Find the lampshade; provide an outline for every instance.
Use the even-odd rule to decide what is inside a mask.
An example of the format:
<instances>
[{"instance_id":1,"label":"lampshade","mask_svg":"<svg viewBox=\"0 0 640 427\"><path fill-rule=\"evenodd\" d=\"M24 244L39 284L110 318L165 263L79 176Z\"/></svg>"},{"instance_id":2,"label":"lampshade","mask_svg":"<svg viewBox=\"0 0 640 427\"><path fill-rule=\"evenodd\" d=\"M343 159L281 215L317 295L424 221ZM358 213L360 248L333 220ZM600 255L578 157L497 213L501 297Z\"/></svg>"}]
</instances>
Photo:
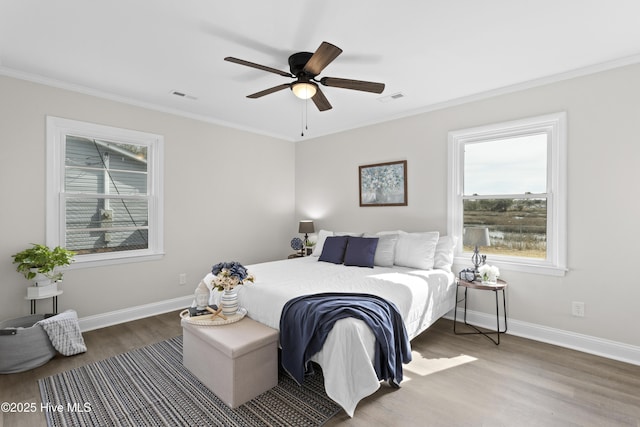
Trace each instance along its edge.
<instances>
[{"instance_id":1,"label":"lampshade","mask_svg":"<svg viewBox=\"0 0 640 427\"><path fill-rule=\"evenodd\" d=\"M292 85L291 90L293 91L294 95L301 99L307 99L311 98L316 95L317 87L316 83L306 82L297 82Z\"/></svg>"},{"instance_id":2,"label":"lampshade","mask_svg":"<svg viewBox=\"0 0 640 427\"><path fill-rule=\"evenodd\" d=\"M301 220L299 223L299 233L314 233L314 224L312 220Z\"/></svg>"},{"instance_id":3,"label":"lampshade","mask_svg":"<svg viewBox=\"0 0 640 427\"><path fill-rule=\"evenodd\" d=\"M487 227L468 227L464 229L463 243L464 245L473 246L490 246L489 231Z\"/></svg>"}]
</instances>

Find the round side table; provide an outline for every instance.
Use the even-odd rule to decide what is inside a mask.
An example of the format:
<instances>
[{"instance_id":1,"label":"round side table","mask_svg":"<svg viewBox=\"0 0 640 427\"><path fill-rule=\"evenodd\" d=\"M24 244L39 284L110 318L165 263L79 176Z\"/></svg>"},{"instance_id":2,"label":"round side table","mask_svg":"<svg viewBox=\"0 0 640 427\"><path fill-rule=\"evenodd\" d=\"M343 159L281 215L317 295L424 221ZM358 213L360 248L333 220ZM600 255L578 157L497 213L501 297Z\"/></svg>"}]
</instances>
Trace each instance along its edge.
<instances>
[{"instance_id":1,"label":"round side table","mask_svg":"<svg viewBox=\"0 0 640 427\"><path fill-rule=\"evenodd\" d=\"M456 290L456 302L454 310L454 333L458 335L481 334L491 340L494 344L499 345L500 341L500 335L506 333L507 329L506 301L505 290L509 284L505 281L498 278L497 285L487 285L480 282L457 279L457 287L464 287L464 297L460 301ZM479 329L474 325L467 323L467 309L468 289L475 289L487 291L493 291L495 295L496 307L496 328L495 332L486 332ZM456 330L457 318L457 312L458 304L464 300L464 324L475 331L469 332L459 332ZM504 329L500 330L499 299L499 294L501 290L502 296L504 323ZM496 339L491 335L496 335Z\"/></svg>"}]
</instances>

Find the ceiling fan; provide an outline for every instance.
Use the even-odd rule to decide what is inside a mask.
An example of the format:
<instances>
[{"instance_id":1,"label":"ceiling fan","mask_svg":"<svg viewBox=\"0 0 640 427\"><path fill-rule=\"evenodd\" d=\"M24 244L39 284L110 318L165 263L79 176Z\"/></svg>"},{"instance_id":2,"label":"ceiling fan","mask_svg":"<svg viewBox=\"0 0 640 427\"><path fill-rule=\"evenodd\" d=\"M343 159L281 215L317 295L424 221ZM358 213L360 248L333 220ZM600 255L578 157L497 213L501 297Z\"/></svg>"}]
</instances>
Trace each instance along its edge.
<instances>
[{"instance_id":1,"label":"ceiling fan","mask_svg":"<svg viewBox=\"0 0 640 427\"><path fill-rule=\"evenodd\" d=\"M279 85L247 96L249 98L255 99L284 89L289 87L297 97L303 99L311 99L320 111L325 111L331 109L331 105L320 89L318 83L327 86L375 93L381 94L386 84L357 80L329 77L316 78L326 66L342 53L342 49L327 42L323 42L314 53L306 52L293 53L288 60L290 72L285 71L232 57L227 57L223 60L274 73L282 76L297 79L292 82Z\"/></svg>"}]
</instances>

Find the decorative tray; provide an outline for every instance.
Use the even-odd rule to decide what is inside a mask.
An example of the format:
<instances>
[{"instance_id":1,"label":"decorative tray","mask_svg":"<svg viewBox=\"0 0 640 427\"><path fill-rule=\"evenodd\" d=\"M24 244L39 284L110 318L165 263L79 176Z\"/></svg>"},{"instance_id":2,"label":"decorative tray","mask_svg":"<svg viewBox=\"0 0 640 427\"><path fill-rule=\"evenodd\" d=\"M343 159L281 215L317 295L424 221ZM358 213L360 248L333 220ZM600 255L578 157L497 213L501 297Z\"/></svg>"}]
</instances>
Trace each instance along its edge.
<instances>
[{"instance_id":1,"label":"decorative tray","mask_svg":"<svg viewBox=\"0 0 640 427\"><path fill-rule=\"evenodd\" d=\"M187 309L183 310L180 314L181 319L187 322L195 325L206 326L213 326L224 325L234 323L239 321L244 318L247 313L246 309L241 307L234 315L228 316L226 320L212 314L193 317L189 316L189 310Z\"/></svg>"}]
</instances>

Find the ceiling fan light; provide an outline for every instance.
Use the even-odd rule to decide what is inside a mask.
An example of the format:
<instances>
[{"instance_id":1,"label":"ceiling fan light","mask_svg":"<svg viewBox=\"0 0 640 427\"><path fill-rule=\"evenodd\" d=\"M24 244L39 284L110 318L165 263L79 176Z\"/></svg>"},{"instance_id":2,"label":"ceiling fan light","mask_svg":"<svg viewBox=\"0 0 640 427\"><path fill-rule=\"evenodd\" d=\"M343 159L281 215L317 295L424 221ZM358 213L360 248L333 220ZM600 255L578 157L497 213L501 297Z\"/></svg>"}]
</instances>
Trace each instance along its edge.
<instances>
[{"instance_id":1,"label":"ceiling fan light","mask_svg":"<svg viewBox=\"0 0 640 427\"><path fill-rule=\"evenodd\" d=\"M301 99L307 99L311 98L315 95L317 91L317 87L314 83L306 82L300 82L293 84L291 88L295 96Z\"/></svg>"}]
</instances>

